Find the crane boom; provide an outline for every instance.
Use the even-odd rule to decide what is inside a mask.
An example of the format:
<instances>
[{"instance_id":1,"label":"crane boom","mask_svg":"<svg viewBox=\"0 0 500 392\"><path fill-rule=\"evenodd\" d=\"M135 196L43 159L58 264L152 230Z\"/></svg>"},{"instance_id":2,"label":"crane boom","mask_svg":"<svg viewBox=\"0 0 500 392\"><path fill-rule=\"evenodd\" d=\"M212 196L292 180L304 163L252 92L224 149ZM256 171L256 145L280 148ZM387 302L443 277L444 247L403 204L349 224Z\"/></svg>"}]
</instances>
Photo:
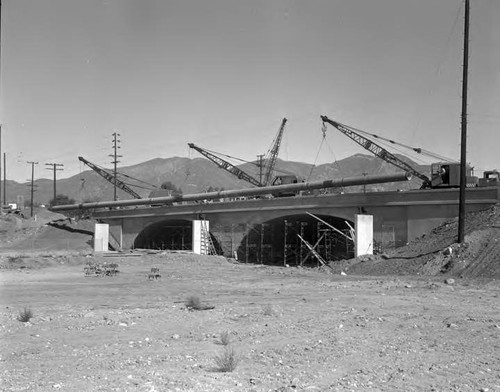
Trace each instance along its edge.
<instances>
[{"instance_id":1,"label":"crane boom","mask_svg":"<svg viewBox=\"0 0 500 392\"><path fill-rule=\"evenodd\" d=\"M218 167L223 169L234 175L238 178L247 181L247 182L256 186L261 187L262 185L259 181L242 170L233 165L227 161L208 151L192 143L188 143L189 147L197 151L207 158L211 161L215 163Z\"/></svg>"},{"instance_id":2,"label":"crane boom","mask_svg":"<svg viewBox=\"0 0 500 392\"><path fill-rule=\"evenodd\" d=\"M288 119L283 118L282 123L279 130L273 146L270 152L267 168L264 179L263 184L265 186L269 186L271 181L273 172L275 167L284 130L285 125Z\"/></svg>"},{"instance_id":3,"label":"crane boom","mask_svg":"<svg viewBox=\"0 0 500 392\"><path fill-rule=\"evenodd\" d=\"M323 123L328 123L336 128L341 132L372 153L383 160L421 179L423 183L422 187L430 187L431 180L426 175L421 173L405 162L400 159L382 147L370 140L362 136L348 127L330 119L326 116L321 116Z\"/></svg>"},{"instance_id":4,"label":"crane boom","mask_svg":"<svg viewBox=\"0 0 500 392\"><path fill-rule=\"evenodd\" d=\"M112 174L92 163L79 155L78 159L88 166L101 176L114 185L115 185L132 196L137 199L141 199L141 196L138 194L124 183L118 179Z\"/></svg>"}]
</instances>

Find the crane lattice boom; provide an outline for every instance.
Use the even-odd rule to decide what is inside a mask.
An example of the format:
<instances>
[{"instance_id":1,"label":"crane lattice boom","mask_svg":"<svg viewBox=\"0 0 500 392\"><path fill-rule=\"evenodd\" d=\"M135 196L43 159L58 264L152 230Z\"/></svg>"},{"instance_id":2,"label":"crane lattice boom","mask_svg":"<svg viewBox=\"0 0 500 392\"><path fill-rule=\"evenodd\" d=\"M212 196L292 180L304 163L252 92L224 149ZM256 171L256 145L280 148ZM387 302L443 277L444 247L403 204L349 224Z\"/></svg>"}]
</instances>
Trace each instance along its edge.
<instances>
[{"instance_id":1,"label":"crane lattice boom","mask_svg":"<svg viewBox=\"0 0 500 392\"><path fill-rule=\"evenodd\" d=\"M268 163L263 183L264 186L269 186L271 181L273 172L275 167L279 151L282 138L284 132L284 128L287 121L287 119L283 117L282 123L279 130L273 146L269 154Z\"/></svg>"},{"instance_id":2,"label":"crane lattice boom","mask_svg":"<svg viewBox=\"0 0 500 392\"><path fill-rule=\"evenodd\" d=\"M227 161L212 153L192 143L188 143L188 146L193 149L194 149L213 162L219 167L225 170L234 175L238 178L246 181L256 186L261 187L262 185L260 182L242 170L233 165Z\"/></svg>"},{"instance_id":3,"label":"crane lattice boom","mask_svg":"<svg viewBox=\"0 0 500 392\"><path fill-rule=\"evenodd\" d=\"M321 116L322 121L328 123L353 140L364 148L383 160L401 169L402 169L423 180L423 187L426 187L430 186L431 181L426 175L421 173L405 162L374 142L362 136L358 133L354 131L349 127L330 119L326 116Z\"/></svg>"},{"instance_id":4,"label":"crane lattice boom","mask_svg":"<svg viewBox=\"0 0 500 392\"><path fill-rule=\"evenodd\" d=\"M138 194L124 183L118 179L112 174L108 172L100 167L90 162L79 155L78 159L88 166L101 176L114 185L115 185L132 196L137 199L141 199L141 196Z\"/></svg>"}]
</instances>

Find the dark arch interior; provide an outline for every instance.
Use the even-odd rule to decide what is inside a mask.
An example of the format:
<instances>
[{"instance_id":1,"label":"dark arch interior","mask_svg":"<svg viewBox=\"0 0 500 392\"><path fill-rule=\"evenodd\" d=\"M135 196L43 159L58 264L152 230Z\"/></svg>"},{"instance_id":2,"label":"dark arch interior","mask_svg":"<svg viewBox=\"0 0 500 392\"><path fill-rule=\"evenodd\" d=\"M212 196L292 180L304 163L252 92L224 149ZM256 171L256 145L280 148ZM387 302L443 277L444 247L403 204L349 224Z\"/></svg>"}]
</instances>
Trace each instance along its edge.
<instances>
[{"instance_id":1,"label":"dark arch interior","mask_svg":"<svg viewBox=\"0 0 500 392\"><path fill-rule=\"evenodd\" d=\"M145 228L136 238L134 242L134 248L150 249L167 250L190 250L192 247L192 222L185 220L169 220L155 223Z\"/></svg>"},{"instance_id":2,"label":"dark arch interior","mask_svg":"<svg viewBox=\"0 0 500 392\"><path fill-rule=\"evenodd\" d=\"M145 228L136 238L134 242L134 248L164 250L192 250L192 221L184 220L167 220L165 221L157 222ZM211 232L210 235L217 254L222 254L222 250L220 245Z\"/></svg>"},{"instance_id":3,"label":"dark arch interior","mask_svg":"<svg viewBox=\"0 0 500 392\"><path fill-rule=\"evenodd\" d=\"M305 242L315 249L319 257L326 262L351 258L354 256L354 246L352 241L348 239L339 232L349 235L349 227L344 219L323 215L316 216L328 224L326 224L307 214L283 217L260 224L250 226L247 230L247 234L240 243L237 251L239 259L247 262L278 265L292 265L315 266L322 263L308 247ZM337 231L328 226L333 226ZM348 223L353 226L352 222Z\"/></svg>"}]
</instances>

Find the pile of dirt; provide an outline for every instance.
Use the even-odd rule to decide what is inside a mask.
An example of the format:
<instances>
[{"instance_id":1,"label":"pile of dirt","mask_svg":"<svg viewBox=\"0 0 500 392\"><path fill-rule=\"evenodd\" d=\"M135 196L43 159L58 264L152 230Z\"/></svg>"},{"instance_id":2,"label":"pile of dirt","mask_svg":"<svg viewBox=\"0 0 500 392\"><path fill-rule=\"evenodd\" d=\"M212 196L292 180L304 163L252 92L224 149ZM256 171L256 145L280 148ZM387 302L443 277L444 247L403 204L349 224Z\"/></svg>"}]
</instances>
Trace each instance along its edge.
<instances>
[{"instance_id":1,"label":"pile of dirt","mask_svg":"<svg viewBox=\"0 0 500 392\"><path fill-rule=\"evenodd\" d=\"M0 249L2 253L52 251L50 252L64 251L79 252L92 250L92 245L94 226L95 222L92 220L76 220L70 219L61 214L51 212L46 209L38 209L33 218L29 217L25 218L21 216L11 214L5 215L0 215Z\"/></svg>"},{"instance_id":2,"label":"pile of dirt","mask_svg":"<svg viewBox=\"0 0 500 392\"><path fill-rule=\"evenodd\" d=\"M433 276L443 274L450 276L477 278L500 278L500 204L497 204L484 211L468 213L465 219L465 239L463 243L457 243L458 219L454 219L445 223L423 236L402 247L393 250L380 255L359 257L355 259L338 263L332 263L332 267L338 270L342 270L351 274L379 276L388 275L414 275Z\"/></svg>"}]
</instances>

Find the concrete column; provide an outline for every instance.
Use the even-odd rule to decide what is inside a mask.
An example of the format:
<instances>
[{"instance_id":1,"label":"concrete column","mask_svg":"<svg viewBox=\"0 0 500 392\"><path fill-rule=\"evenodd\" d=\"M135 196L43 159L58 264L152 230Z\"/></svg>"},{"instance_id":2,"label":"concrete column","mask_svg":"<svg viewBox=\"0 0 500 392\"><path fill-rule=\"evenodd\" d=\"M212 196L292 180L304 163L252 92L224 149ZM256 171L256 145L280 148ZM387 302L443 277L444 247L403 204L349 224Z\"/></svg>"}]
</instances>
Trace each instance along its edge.
<instances>
[{"instance_id":1,"label":"concrete column","mask_svg":"<svg viewBox=\"0 0 500 392\"><path fill-rule=\"evenodd\" d=\"M373 255L373 215L355 215L355 257L366 255Z\"/></svg>"},{"instance_id":2,"label":"concrete column","mask_svg":"<svg viewBox=\"0 0 500 392\"><path fill-rule=\"evenodd\" d=\"M120 224L118 224L110 225L109 230L109 241L112 247L116 250L122 250L123 248L123 243L122 226L120 221Z\"/></svg>"},{"instance_id":3,"label":"concrete column","mask_svg":"<svg viewBox=\"0 0 500 392\"><path fill-rule=\"evenodd\" d=\"M205 232L209 233L209 220L194 220L192 227L192 247L193 253L198 254L207 254L207 249L206 244L208 239L205 236Z\"/></svg>"},{"instance_id":4,"label":"concrete column","mask_svg":"<svg viewBox=\"0 0 500 392\"><path fill-rule=\"evenodd\" d=\"M94 240L94 252L106 252L110 249L108 248L109 240L109 224L103 224L95 223Z\"/></svg>"}]
</instances>

